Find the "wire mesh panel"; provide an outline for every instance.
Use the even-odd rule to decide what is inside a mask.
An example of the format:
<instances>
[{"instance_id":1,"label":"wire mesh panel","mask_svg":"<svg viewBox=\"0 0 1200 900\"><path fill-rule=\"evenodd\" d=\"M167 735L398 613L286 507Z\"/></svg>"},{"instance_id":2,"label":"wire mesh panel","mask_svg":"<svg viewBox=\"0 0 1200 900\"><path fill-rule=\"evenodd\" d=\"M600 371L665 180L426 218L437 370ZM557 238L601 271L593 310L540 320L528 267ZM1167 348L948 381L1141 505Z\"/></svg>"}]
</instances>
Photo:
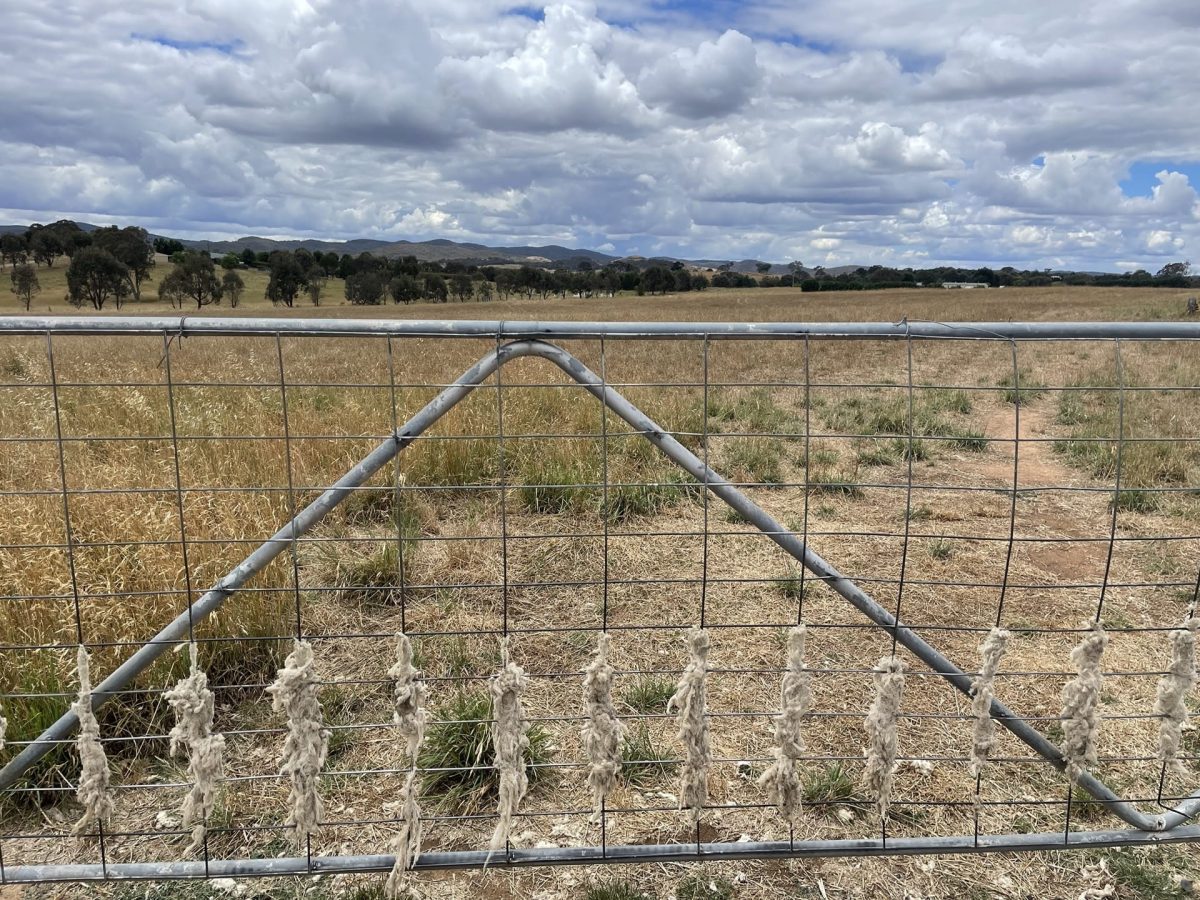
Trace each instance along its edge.
<instances>
[{"instance_id":1,"label":"wire mesh panel","mask_svg":"<svg viewBox=\"0 0 1200 900\"><path fill-rule=\"evenodd\" d=\"M1199 326L1163 323L725 325L15 317L0 323L0 697L4 720L0 882L347 872L412 869L662 860L975 852L1197 840L1198 742L1188 720L1196 701L1193 612L1200 586Z\"/></svg>"}]
</instances>

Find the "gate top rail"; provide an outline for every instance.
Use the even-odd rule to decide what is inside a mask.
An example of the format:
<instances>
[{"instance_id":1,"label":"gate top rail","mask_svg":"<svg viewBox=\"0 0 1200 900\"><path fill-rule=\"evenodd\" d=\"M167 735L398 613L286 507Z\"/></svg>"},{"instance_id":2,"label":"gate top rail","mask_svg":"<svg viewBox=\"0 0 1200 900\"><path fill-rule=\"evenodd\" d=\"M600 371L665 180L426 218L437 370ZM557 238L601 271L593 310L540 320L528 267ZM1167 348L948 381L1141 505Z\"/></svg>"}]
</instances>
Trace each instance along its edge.
<instances>
[{"instance_id":1,"label":"gate top rail","mask_svg":"<svg viewBox=\"0 0 1200 900\"><path fill-rule=\"evenodd\" d=\"M1035 341L1040 340L1200 340L1200 321L938 322L918 319L895 322L669 322L524 321L449 319L362 319L267 316L14 316L0 316L0 334L118 334L233 335L278 334L319 336L500 337L511 339L581 339L601 337L612 339L759 339L784 340L810 337L857 339L962 339Z\"/></svg>"}]
</instances>

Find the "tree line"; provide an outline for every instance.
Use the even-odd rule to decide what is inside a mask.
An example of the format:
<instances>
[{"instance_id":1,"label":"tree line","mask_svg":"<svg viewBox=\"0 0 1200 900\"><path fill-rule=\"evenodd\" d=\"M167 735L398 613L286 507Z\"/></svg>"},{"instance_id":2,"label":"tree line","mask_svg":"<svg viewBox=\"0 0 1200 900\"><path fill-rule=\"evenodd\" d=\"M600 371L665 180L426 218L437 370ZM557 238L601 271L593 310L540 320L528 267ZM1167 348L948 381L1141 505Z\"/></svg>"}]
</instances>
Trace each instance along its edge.
<instances>
[{"instance_id":1,"label":"tree line","mask_svg":"<svg viewBox=\"0 0 1200 900\"><path fill-rule=\"evenodd\" d=\"M687 270L682 264L650 266L642 271L628 262L616 262L600 267L584 259L571 268L481 266L452 261L422 261L413 256L383 257L366 252L356 255L314 252L303 249L262 253L246 250L239 255L229 254L220 261L222 266L250 265L268 270L267 300L290 307L303 298L319 306L326 279L336 276L344 280L345 300L354 305L377 305L388 301L406 304L417 301L441 303L508 299L514 296L527 298L613 296L620 291L649 294L706 289L711 282L705 275Z\"/></svg>"},{"instance_id":2,"label":"tree line","mask_svg":"<svg viewBox=\"0 0 1200 900\"><path fill-rule=\"evenodd\" d=\"M802 270L778 279L766 276L758 284L767 287L780 283L792 284L792 278L804 292L873 290L900 288L938 287L945 283L965 282L982 283L992 287L1040 287L1058 284L1093 286L1183 288L1200 286L1200 279L1189 275L1191 265L1187 262L1172 262L1163 266L1154 274L1142 269L1123 273L1096 273L1043 270L1021 270L1014 267L990 268L935 267L926 269L899 269L882 266L860 267L854 270L832 274L819 267L812 270ZM713 285L718 286L718 280L714 278Z\"/></svg>"},{"instance_id":3,"label":"tree line","mask_svg":"<svg viewBox=\"0 0 1200 900\"><path fill-rule=\"evenodd\" d=\"M159 283L158 296L178 307L193 303L199 308L224 301L238 307L246 288L238 269L261 269L268 275L264 298L289 308L302 301L320 306L331 278L343 279L345 299L352 304L489 301L493 299L612 296L621 291L647 295L706 290L709 286L739 288L800 287L803 292L871 290L938 286L947 282L974 282L996 287L1046 286L1054 284L1180 288L1200 285L1187 262L1168 262L1153 275L1144 269L1115 275L1064 271L945 267L896 269L879 265L834 273L793 260L784 275L770 275L771 264L757 262L755 275L734 271L730 262L700 272L679 261L625 259L598 265L586 257L542 266L475 265L457 261L424 261L413 256L383 257L367 252L355 255L301 249L228 253L216 261L209 252L188 248L178 239L150 236L144 228L114 226L85 231L68 219L46 225L34 224L27 231L0 234L0 260L9 266L12 291L27 310L40 289L37 266L51 266L59 256L67 256L67 301L78 307L122 306L126 300L140 301L158 253L168 255L173 269Z\"/></svg>"}]
</instances>

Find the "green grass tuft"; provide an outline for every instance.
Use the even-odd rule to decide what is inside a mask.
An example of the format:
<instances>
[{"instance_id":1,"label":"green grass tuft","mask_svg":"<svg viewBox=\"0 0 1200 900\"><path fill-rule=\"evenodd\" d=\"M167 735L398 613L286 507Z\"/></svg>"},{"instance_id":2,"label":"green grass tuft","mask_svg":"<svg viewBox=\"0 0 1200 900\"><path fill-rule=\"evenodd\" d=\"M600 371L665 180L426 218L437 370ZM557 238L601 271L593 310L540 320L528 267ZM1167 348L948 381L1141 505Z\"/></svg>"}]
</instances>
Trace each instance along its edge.
<instances>
[{"instance_id":1,"label":"green grass tuft","mask_svg":"<svg viewBox=\"0 0 1200 900\"><path fill-rule=\"evenodd\" d=\"M858 480L858 474L856 470L813 470L810 474L809 489L812 494L821 494L837 496L848 498L859 498L863 496L863 489L856 484Z\"/></svg>"},{"instance_id":2,"label":"green grass tuft","mask_svg":"<svg viewBox=\"0 0 1200 900\"><path fill-rule=\"evenodd\" d=\"M768 438L753 437L749 438L725 439L732 442L726 452L724 462L727 476L731 481L768 484L779 484L785 481L782 468L783 448L780 441Z\"/></svg>"},{"instance_id":3,"label":"green grass tuft","mask_svg":"<svg viewBox=\"0 0 1200 900\"><path fill-rule=\"evenodd\" d=\"M889 444L872 441L867 446L858 450L856 458L859 465L870 467L894 465L897 459Z\"/></svg>"},{"instance_id":4,"label":"green grass tuft","mask_svg":"<svg viewBox=\"0 0 1200 900\"><path fill-rule=\"evenodd\" d=\"M983 432L966 427L950 426L945 426L941 432L941 436L949 439L942 442L950 447L976 453L984 452L988 448L989 441Z\"/></svg>"},{"instance_id":5,"label":"green grass tuft","mask_svg":"<svg viewBox=\"0 0 1200 900\"><path fill-rule=\"evenodd\" d=\"M938 537L929 541L927 547L930 557L936 560L943 560L948 559L953 556L954 550L953 542L942 537Z\"/></svg>"},{"instance_id":6,"label":"green grass tuft","mask_svg":"<svg viewBox=\"0 0 1200 900\"><path fill-rule=\"evenodd\" d=\"M420 768L427 770L423 774L423 792L448 807L464 812L477 811L496 798L500 779L494 768L495 757L491 736L490 723L492 712L490 695L483 691L456 695L437 710L437 724L431 724L419 758ZM528 728L527 775L532 785L543 770L534 766L548 761L550 739L546 731L537 724Z\"/></svg>"},{"instance_id":7,"label":"green grass tuft","mask_svg":"<svg viewBox=\"0 0 1200 900\"><path fill-rule=\"evenodd\" d=\"M668 701L675 692L676 684L668 678L660 676L642 676L633 682L623 696L624 703L633 710L640 713L648 713L665 712Z\"/></svg>"},{"instance_id":8,"label":"green grass tuft","mask_svg":"<svg viewBox=\"0 0 1200 900\"><path fill-rule=\"evenodd\" d=\"M804 780L802 794L804 803L816 807L824 814L832 815L838 806L859 807L865 805L865 799L858 794L854 779L844 764L840 762L833 762Z\"/></svg>"},{"instance_id":9,"label":"green grass tuft","mask_svg":"<svg viewBox=\"0 0 1200 900\"><path fill-rule=\"evenodd\" d=\"M786 599L792 601L798 601L803 598L806 587L805 581L801 577L800 573L793 568L786 577L776 581L777 588L782 596Z\"/></svg>"},{"instance_id":10,"label":"green grass tuft","mask_svg":"<svg viewBox=\"0 0 1200 900\"><path fill-rule=\"evenodd\" d=\"M1142 490L1123 490L1117 493L1116 499L1108 504L1111 511L1114 502L1118 510L1123 512L1150 513L1156 511L1160 506L1158 493Z\"/></svg>"},{"instance_id":11,"label":"green grass tuft","mask_svg":"<svg viewBox=\"0 0 1200 900\"><path fill-rule=\"evenodd\" d=\"M997 386L1007 389L1001 392L1001 398L1004 403L1015 404L1019 396L1020 402L1024 404L1039 398L1047 392L1046 385L1023 370L1017 369L1015 386L1013 373L1007 373L997 381Z\"/></svg>"},{"instance_id":12,"label":"green grass tuft","mask_svg":"<svg viewBox=\"0 0 1200 900\"><path fill-rule=\"evenodd\" d=\"M645 723L638 723L627 731L622 750L623 761L621 774L626 783L635 787L642 787L661 780L677 768L672 751L656 742Z\"/></svg>"}]
</instances>

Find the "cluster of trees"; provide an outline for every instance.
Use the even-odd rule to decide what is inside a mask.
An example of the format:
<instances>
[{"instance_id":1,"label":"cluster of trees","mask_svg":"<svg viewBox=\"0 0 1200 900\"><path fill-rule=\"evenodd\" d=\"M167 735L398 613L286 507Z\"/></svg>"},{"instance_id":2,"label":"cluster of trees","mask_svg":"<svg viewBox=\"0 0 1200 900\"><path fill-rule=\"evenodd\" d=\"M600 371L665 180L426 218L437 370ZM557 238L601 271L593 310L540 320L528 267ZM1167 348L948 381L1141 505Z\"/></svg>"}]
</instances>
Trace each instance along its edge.
<instances>
[{"instance_id":1,"label":"cluster of trees","mask_svg":"<svg viewBox=\"0 0 1200 900\"><path fill-rule=\"evenodd\" d=\"M128 298L140 302L144 284L151 280L156 251L170 250L173 268L160 285L159 296L167 299L175 306L191 301L200 307L229 298L231 305L238 306L245 285L237 272L227 271L219 278L209 253L186 250L181 242L170 239L152 239L144 229L137 227L108 227L85 232L73 222L63 220L47 226L35 225L25 232L0 235L0 256L9 266L13 292L27 309L40 289L36 268L40 264L50 265L62 254L69 258L66 274L68 302L77 307L88 305L98 311L111 303L120 308Z\"/></svg>"},{"instance_id":2,"label":"cluster of trees","mask_svg":"<svg viewBox=\"0 0 1200 900\"><path fill-rule=\"evenodd\" d=\"M139 227L108 227L86 232L68 219L48 225L33 225L26 232L0 235L0 256L11 268L13 290L28 309L33 295L39 290L35 266L40 265L50 266L61 255L69 257L67 276L69 302L77 306L87 304L98 310L111 300L119 307L128 296L140 301L143 284L150 279L150 270L154 265L154 251L147 232Z\"/></svg>"},{"instance_id":3,"label":"cluster of trees","mask_svg":"<svg viewBox=\"0 0 1200 900\"><path fill-rule=\"evenodd\" d=\"M207 305L219 303L226 297L232 308L236 308L239 304L245 288L244 281L236 271L227 270L219 277L210 254L206 252L182 250L171 255L173 269L163 280L159 288L159 296L167 299L173 307L178 306L182 308L185 302L195 302L198 309Z\"/></svg>"},{"instance_id":4,"label":"cluster of trees","mask_svg":"<svg viewBox=\"0 0 1200 900\"><path fill-rule=\"evenodd\" d=\"M63 255L73 257L76 252L91 245L93 241L93 233L84 232L77 224L69 220L61 220L49 225L34 224L23 233L6 233L0 236L0 259L12 267L27 262L39 265L51 266L56 258Z\"/></svg>"},{"instance_id":5,"label":"cluster of trees","mask_svg":"<svg viewBox=\"0 0 1200 900\"><path fill-rule=\"evenodd\" d=\"M356 305L378 305L390 299L393 303L487 301L518 296L527 298L611 296L622 289L642 294L705 289L710 283L704 275L690 272L680 263L639 269L629 263L615 263L601 268L584 259L573 269L549 269L525 265L518 267L477 266L454 262L421 261L413 256L390 258L364 253L357 255L311 252L302 248L295 251L277 251L264 255L248 250L222 258L221 265L231 271L242 264L265 268L270 275L265 296L274 303L292 307L298 299L305 298L319 306L327 279L334 276L344 278L346 301Z\"/></svg>"}]
</instances>

